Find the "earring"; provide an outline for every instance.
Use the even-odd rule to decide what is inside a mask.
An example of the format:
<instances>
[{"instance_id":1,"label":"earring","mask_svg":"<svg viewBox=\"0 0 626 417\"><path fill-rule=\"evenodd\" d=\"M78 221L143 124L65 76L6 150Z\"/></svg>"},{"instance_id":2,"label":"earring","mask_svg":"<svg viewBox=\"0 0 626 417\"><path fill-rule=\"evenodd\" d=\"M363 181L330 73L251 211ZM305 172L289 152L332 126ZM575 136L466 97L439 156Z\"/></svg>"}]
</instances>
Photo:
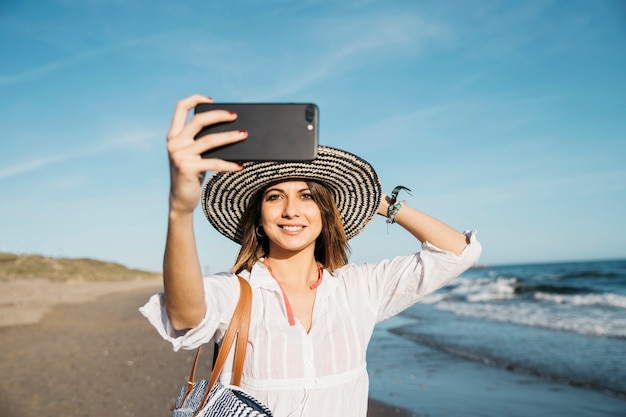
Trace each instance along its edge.
<instances>
[{"instance_id":1,"label":"earring","mask_svg":"<svg viewBox=\"0 0 626 417\"><path fill-rule=\"evenodd\" d=\"M261 227L260 225L255 228L255 234L260 238L262 238L266 236L265 234L262 234L262 230L263 232L262 228L260 233L259 230Z\"/></svg>"}]
</instances>

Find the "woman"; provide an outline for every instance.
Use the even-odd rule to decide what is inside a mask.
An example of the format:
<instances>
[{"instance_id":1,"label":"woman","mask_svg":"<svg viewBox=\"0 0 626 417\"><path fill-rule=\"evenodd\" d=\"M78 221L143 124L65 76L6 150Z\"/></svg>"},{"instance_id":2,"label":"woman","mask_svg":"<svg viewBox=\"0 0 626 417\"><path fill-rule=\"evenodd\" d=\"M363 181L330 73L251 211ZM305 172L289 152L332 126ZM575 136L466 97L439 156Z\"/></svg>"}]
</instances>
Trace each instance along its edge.
<instances>
[{"instance_id":1,"label":"woman","mask_svg":"<svg viewBox=\"0 0 626 417\"><path fill-rule=\"evenodd\" d=\"M199 104L211 102L210 98L193 96L178 102L168 136L171 180L168 230L164 260L164 293L155 295L141 310L163 337L171 342L175 349L192 349L223 336L239 296L239 286L235 273L249 281L253 291L252 317L242 387L270 408L276 417L295 416L365 416L367 412L368 380L366 369L366 349L375 324L400 312L450 281L476 262L482 249L473 232L461 233L402 202L390 206L391 198L382 194L379 180L371 165L354 155L337 149L319 147L317 159L309 163L273 162L237 164L220 160L201 159L201 153L212 148L246 139L247 132L240 131L212 134L194 142L194 137L205 125L236 120L236 114L220 110L197 114L186 122L189 111ZM403 227L422 242L422 252L376 263L357 265L347 263L347 240L356 235L371 221L376 213ZM193 231L193 212L200 200L210 223L222 234L242 245L232 272L202 278ZM202 185L206 171L219 171L208 180L203 190ZM227 384L231 375L222 375Z\"/></svg>"}]
</instances>

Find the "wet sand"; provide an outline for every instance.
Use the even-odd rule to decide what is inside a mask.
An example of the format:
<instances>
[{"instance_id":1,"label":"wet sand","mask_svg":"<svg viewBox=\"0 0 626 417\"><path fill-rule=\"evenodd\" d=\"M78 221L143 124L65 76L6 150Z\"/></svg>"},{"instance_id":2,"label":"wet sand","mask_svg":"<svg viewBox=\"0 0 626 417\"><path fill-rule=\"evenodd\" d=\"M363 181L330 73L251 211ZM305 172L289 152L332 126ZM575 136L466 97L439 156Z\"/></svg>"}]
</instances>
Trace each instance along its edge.
<instances>
[{"instance_id":1,"label":"wet sand","mask_svg":"<svg viewBox=\"0 0 626 417\"><path fill-rule=\"evenodd\" d=\"M126 416L171 416L171 410L181 385L187 378L194 352L184 351L176 353L157 334L137 310L161 285L157 282L52 284L45 282L33 283L13 283L13 288L5 282L0 291L0 359L0 417L85 416L93 417ZM398 408L371 400L369 416L409 416L414 415Z\"/></svg>"}]
</instances>

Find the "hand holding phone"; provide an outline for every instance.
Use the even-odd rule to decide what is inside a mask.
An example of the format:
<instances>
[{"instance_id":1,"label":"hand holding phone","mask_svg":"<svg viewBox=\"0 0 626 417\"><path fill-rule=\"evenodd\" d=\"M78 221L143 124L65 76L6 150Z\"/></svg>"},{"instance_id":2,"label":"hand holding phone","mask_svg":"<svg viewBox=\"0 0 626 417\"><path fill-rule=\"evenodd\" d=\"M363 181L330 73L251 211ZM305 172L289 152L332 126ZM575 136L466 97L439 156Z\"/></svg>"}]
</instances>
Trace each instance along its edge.
<instances>
[{"instance_id":1,"label":"hand holding phone","mask_svg":"<svg viewBox=\"0 0 626 417\"><path fill-rule=\"evenodd\" d=\"M207 126L196 135L195 139L213 133L237 130L246 130L249 136L246 140L212 149L203 153L202 158L215 158L238 162L251 161L305 161L314 159L317 155L319 111L317 105L310 103L204 103L197 105L194 112L198 113L213 110L227 110L237 114L237 119L232 122L225 122Z\"/></svg>"}]
</instances>

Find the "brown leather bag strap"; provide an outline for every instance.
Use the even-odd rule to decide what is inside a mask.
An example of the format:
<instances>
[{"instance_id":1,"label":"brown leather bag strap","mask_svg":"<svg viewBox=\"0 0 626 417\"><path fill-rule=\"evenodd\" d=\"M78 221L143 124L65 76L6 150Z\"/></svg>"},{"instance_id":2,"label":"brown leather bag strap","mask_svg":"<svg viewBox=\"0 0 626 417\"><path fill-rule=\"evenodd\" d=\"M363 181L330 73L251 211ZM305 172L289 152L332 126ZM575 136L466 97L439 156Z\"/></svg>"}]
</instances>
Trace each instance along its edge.
<instances>
[{"instance_id":1,"label":"brown leather bag strap","mask_svg":"<svg viewBox=\"0 0 626 417\"><path fill-rule=\"evenodd\" d=\"M246 348L247 344L252 302L252 291L248 281L237 275L240 285L240 297L228 327L225 333L210 377L209 384L199 405L194 415L203 409L207 402L211 391L220 375L232 346L236 337L237 343L235 347L235 356L233 368L233 377L232 384L239 385L242 377ZM186 390L184 398L181 404L185 403L189 394L192 390L195 384L195 373L200 353L201 348L198 348Z\"/></svg>"},{"instance_id":2,"label":"brown leather bag strap","mask_svg":"<svg viewBox=\"0 0 626 417\"><path fill-rule=\"evenodd\" d=\"M241 277L237 275L240 285L240 297L228 327L223 338L211 375L208 388L197 410L201 410L208 400L208 396L220 375L232 346L235 338L237 338L237 342L235 348L234 370L232 384L239 385L241 381L247 343L252 303L252 292L249 283ZM201 351L201 346L197 350L184 396L181 405L185 403L195 384L195 374Z\"/></svg>"},{"instance_id":3,"label":"brown leather bag strap","mask_svg":"<svg viewBox=\"0 0 626 417\"><path fill-rule=\"evenodd\" d=\"M238 276L241 286L241 297L242 308L237 337L234 360L232 384L238 386L240 385L242 377L246 353L251 315L252 299L252 292L249 283L244 279Z\"/></svg>"},{"instance_id":4,"label":"brown leather bag strap","mask_svg":"<svg viewBox=\"0 0 626 417\"><path fill-rule=\"evenodd\" d=\"M195 385L195 375L198 362L201 351L201 347L199 347L196 352L195 358L192 367L190 375L187 382L187 385L185 393L183 399L181 403L184 404L186 401L188 396L193 389Z\"/></svg>"},{"instance_id":5,"label":"brown leather bag strap","mask_svg":"<svg viewBox=\"0 0 626 417\"><path fill-rule=\"evenodd\" d=\"M220 374L223 368L233 344L235 338L237 338L237 343L235 349L235 357L233 369L233 376L232 385L239 385L241 380L242 375L248 337L252 299L251 287L246 280L239 276L238 277L240 284L240 298L228 328L223 338L215 364L212 371L209 383L208 392L212 389Z\"/></svg>"}]
</instances>

